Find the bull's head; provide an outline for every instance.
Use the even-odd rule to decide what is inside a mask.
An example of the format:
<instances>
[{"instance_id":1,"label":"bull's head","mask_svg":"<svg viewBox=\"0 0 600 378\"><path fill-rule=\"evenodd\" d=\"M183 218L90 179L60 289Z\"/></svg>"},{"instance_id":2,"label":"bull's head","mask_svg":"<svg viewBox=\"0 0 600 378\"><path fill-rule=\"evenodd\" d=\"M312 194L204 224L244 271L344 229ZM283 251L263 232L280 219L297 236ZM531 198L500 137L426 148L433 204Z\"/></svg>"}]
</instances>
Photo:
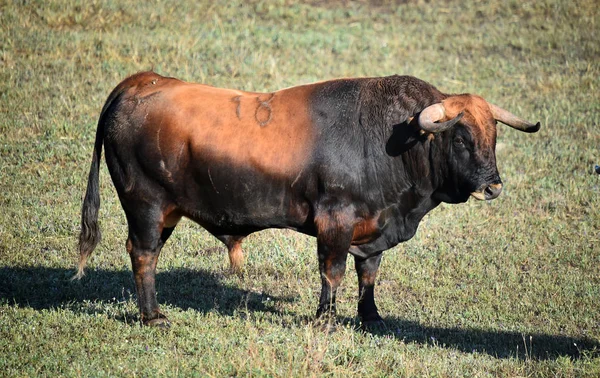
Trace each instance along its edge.
<instances>
[{"instance_id":1,"label":"bull's head","mask_svg":"<svg viewBox=\"0 0 600 378\"><path fill-rule=\"evenodd\" d=\"M532 124L515 116L507 111L487 102L482 97L471 95L455 95L447 98L441 103L434 104L424 109L421 113L418 120L419 127L425 132L432 133L444 133L447 137L443 138L449 166L451 187L445 187L444 201L454 202L467 200L470 195L479 200L490 200L498 197L502 190L502 183L497 169L495 152L496 140L496 120L523 132L535 132L539 130L540 123Z\"/></svg>"}]
</instances>

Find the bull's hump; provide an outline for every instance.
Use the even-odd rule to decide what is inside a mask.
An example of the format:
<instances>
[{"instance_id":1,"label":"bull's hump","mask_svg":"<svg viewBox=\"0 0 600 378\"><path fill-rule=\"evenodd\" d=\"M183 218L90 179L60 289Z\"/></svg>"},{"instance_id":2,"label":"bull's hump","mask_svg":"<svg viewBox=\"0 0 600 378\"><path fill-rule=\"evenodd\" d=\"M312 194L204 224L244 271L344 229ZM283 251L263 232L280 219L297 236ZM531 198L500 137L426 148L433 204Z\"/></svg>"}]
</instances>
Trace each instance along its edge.
<instances>
[{"instance_id":1,"label":"bull's hump","mask_svg":"<svg viewBox=\"0 0 600 378\"><path fill-rule=\"evenodd\" d=\"M202 160L215 159L276 176L295 177L304 167L310 159L315 137L307 105L310 88L298 87L271 93L257 93L218 88L197 84L185 84L161 93L160 109L153 110L169 113L169 117L162 117L164 125L170 129L171 144L185 142L189 143L191 153Z\"/></svg>"}]
</instances>

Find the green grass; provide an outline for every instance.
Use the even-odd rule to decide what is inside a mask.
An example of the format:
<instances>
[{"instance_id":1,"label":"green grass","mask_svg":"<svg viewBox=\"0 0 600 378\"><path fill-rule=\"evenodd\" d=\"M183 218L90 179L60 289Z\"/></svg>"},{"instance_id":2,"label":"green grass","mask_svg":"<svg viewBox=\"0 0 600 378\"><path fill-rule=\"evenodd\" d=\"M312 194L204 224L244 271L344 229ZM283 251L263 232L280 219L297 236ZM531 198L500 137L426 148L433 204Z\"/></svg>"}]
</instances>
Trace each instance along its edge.
<instances>
[{"instance_id":1,"label":"green grass","mask_svg":"<svg viewBox=\"0 0 600 378\"><path fill-rule=\"evenodd\" d=\"M162 2L66 1L0 1L0 362L1 376L153 376L157 375L260 376L496 376L571 377L600 376L600 177L591 171L600 162L600 10L594 0L491 1L481 2L362 1L343 5L316 0L304 5L290 0L237 2L215 5L208 1ZM184 220L162 251L157 282L159 301L174 324L167 332L139 326L129 259L125 250L126 222L105 166L101 171L101 223L104 239L89 261L86 278L73 283L80 212L98 114L110 90L127 75L148 68L165 75L225 87L261 91L343 76L415 75L448 92L472 92L531 121L542 121L542 130L532 136L499 126L497 161L505 185L503 195L493 202L441 206L425 217L415 238L385 253L377 286L377 301L389 329L371 333L356 331L356 280L351 260L339 297L339 328L329 335L311 322L320 289L314 240L289 231L266 231L252 235L243 243L248 259L243 276L228 275L225 248L200 227Z\"/></svg>"}]
</instances>

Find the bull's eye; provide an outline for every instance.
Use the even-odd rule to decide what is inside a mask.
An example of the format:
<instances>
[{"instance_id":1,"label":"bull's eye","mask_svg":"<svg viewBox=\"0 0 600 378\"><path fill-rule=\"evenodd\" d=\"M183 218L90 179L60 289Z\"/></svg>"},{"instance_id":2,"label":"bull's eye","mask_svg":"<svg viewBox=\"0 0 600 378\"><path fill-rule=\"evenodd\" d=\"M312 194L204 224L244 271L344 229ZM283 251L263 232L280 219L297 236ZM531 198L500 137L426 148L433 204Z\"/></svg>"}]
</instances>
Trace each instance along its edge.
<instances>
[{"instance_id":1,"label":"bull's eye","mask_svg":"<svg viewBox=\"0 0 600 378\"><path fill-rule=\"evenodd\" d=\"M456 137L454 141L457 146L464 146L464 139L461 137Z\"/></svg>"}]
</instances>

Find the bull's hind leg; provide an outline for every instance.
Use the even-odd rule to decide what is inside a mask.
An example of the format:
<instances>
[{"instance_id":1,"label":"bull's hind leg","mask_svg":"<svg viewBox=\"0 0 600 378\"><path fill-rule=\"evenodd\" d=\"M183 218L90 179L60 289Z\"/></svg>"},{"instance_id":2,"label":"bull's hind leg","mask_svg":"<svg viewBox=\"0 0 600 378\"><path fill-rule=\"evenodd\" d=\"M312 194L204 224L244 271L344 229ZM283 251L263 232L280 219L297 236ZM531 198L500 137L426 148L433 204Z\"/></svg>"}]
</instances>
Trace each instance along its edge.
<instances>
[{"instance_id":1,"label":"bull's hind leg","mask_svg":"<svg viewBox=\"0 0 600 378\"><path fill-rule=\"evenodd\" d=\"M146 209L139 207L134 214L126 210L129 228L129 235L126 246L131 259L137 295L141 316L141 320L144 325L159 326L169 326L169 321L160 311L156 296L155 278L157 261L162 248L174 229L176 222L172 220L165 224L165 213L158 209Z\"/></svg>"},{"instance_id":2,"label":"bull's hind leg","mask_svg":"<svg viewBox=\"0 0 600 378\"><path fill-rule=\"evenodd\" d=\"M242 240L247 236L219 235L215 236L226 245L228 249L228 253L230 264L230 272L237 274L241 273L244 261L243 251L241 246Z\"/></svg>"}]
</instances>

